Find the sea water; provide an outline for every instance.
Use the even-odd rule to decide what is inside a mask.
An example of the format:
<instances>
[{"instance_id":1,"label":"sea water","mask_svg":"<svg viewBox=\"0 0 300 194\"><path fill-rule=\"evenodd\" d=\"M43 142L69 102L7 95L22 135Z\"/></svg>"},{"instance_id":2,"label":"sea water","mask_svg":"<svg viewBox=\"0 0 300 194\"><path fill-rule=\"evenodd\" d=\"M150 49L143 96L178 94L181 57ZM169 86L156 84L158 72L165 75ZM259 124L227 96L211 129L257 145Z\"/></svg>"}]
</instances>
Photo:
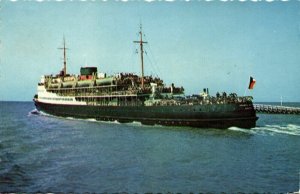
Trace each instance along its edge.
<instances>
[{"instance_id":1,"label":"sea water","mask_svg":"<svg viewBox=\"0 0 300 194\"><path fill-rule=\"evenodd\" d=\"M71 118L62 118L37 113L32 102L0 102L0 192L100 192L117 193L121 192L134 193L162 193L237 192L251 193L256 192L289 192L298 190L300 163L300 115L280 115L258 114L259 118L256 128L250 130L233 127L227 130L211 129L197 129L185 127L144 126L140 123L121 124L117 122L100 122L93 119L82 120Z\"/></svg>"}]
</instances>

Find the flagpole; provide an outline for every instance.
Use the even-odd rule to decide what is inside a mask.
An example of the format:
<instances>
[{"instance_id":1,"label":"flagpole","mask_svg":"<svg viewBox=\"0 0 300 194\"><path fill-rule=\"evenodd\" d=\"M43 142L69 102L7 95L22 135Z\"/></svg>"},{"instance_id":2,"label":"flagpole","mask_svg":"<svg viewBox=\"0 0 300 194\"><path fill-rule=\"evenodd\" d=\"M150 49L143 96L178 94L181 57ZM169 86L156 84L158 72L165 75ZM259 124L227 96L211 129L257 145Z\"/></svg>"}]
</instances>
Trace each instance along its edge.
<instances>
[{"instance_id":1,"label":"flagpole","mask_svg":"<svg viewBox=\"0 0 300 194\"><path fill-rule=\"evenodd\" d=\"M248 84L245 85L247 86L245 89L243 97L244 96L245 96L248 88ZM247 80L247 84L249 81L250 80Z\"/></svg>"},{"instance_id":2,"label":"flagpole","mask_svg":"<svg viewBox=\"0 0 300 194\"><path fill-rule=\"evenodd\" d=\"M244 92L244 96L243 94L244 97L246 95L247 87Z\"/></svg>"}]
</instances>

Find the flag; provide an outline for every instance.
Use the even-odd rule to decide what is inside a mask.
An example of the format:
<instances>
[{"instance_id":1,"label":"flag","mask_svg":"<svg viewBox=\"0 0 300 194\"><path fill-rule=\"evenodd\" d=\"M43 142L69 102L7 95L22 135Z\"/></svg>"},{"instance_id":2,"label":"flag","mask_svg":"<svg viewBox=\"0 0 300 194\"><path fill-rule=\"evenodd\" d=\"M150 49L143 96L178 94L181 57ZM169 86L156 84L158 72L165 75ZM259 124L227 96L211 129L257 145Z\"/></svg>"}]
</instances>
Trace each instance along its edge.
<instances>
[{"instance_id":1,"label":"flag","mask_svg":"<svg viewBox=\"0 0 300 194\"><path fill-rule=\"evenodd\" d=\"M256 80L252 77L250 77L250 81L248 89L253 89L256 82Z\"/></svg>"}]
</instances>

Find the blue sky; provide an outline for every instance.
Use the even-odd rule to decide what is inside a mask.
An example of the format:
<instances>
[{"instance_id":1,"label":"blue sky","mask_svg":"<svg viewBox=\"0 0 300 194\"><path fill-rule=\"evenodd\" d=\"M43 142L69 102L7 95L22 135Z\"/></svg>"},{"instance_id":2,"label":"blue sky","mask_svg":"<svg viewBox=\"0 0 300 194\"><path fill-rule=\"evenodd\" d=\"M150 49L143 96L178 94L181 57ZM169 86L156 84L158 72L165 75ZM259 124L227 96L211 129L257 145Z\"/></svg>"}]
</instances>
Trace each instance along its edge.
<instances>
[{"instance_id":1,"label":"blue sky","mask_svg":"<svg viewBox=\"0 0 300 194\"><path fill-rule=\"evenodd\" d=\"M134 52L139 47L132 42L138 39L139 22L142 22L146 40L150 43L144 46L147 52L145 59L145 74L159 75L168 84L174 83L179 86L184 86L187 94L199 93L203 88L210 88L210 92L214 94L218 91L235 92L242 96L248 86L249 76L253 76L257 82L253 91L246 90L246 95L252 95L255 101L280 101L280 95L286 101L295 102L300 100L300 2L219 2L209 2L197 1L187 2L179 1L170 3L166 2L104 2L100 1L92 2L67 1L63 2L49 2L21 1L15 2L1 1L0 24L1 47L0 80L0 100L11 100L30 101L36 92L36 87L41 75L46 74L57 74L62 67L62 52L56 48L62 47L62 40L65 35L68 48L68 72L78 74L81 66L97 66L100 71L112 74L120 72L140 72L139 56Z\"/></svg>"}]
</instances>

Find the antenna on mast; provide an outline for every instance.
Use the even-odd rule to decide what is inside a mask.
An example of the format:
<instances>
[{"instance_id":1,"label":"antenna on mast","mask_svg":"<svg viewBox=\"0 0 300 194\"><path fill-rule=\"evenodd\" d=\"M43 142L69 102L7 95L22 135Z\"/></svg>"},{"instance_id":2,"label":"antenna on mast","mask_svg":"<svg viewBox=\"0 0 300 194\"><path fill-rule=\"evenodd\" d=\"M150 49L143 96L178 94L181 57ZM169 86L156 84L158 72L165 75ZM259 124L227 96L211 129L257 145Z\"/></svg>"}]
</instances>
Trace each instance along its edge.
<instances>
[{"instance_id":1,"label":"antenna on mast","mask_svg":"<svg viewBox=\"0 0 300 194\"><path fill-rule=\"evenodd\" d=\"M57 49L62 49L63 50L64 60L63 65L64 63L63 73L64 77L67 73L66 60L66 50L69 48L66 48L65 40L65 36L63 36L63 48L59 48Z\"/></svg>"},{"instance_id":2,"label":"antenna on mast","mask_svg":"<svg viewBox=\"0 0 300 194\"><path fill-rule=\"evenodd\" d=\"M141 74L142 81L141 79L142 83L142 89L144 89L144 67L143 54L144 50L143 52L143 44L148 42L143 41L142 36L143 36L142 29L142 25L140 22L140 33L139 31L140 36L140 40L138 41L132 41L135 43L139 43L140 45L141 61L141 67L142 73L141 71L142 75Z\"/></svg>"}]
</instances>

